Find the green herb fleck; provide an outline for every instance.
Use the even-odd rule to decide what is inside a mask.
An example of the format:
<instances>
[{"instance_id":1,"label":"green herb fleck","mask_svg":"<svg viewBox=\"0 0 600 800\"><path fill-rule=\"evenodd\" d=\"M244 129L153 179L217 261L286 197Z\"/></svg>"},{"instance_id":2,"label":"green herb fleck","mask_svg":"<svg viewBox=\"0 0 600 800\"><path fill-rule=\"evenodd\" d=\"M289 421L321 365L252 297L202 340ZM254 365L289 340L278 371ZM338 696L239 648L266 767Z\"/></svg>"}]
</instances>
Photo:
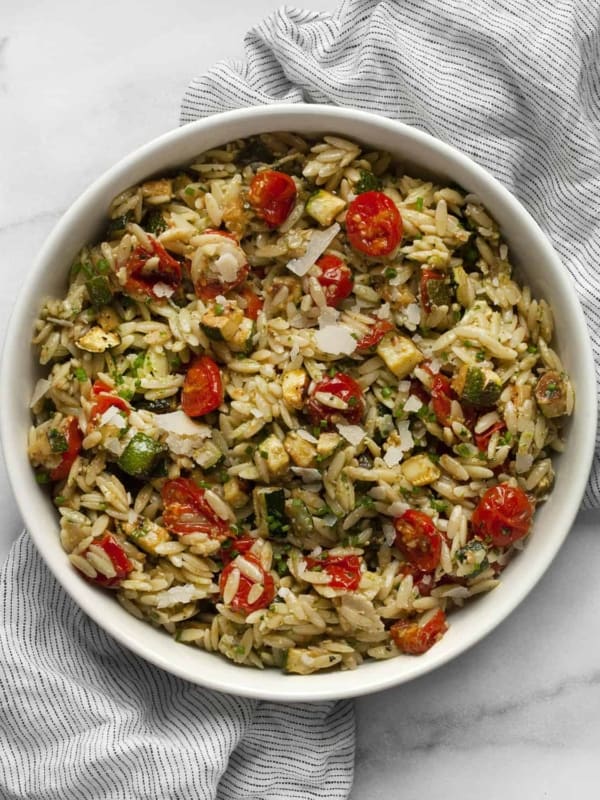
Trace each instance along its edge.
<instances>
[{"instance_id":1,"label":"green herb fleck","mask_svg":"<svg viewBox=\"0 0 600 800\"><path fill-rule=\"evenodd\" d=\"M222 304L216 303L214 305L214 312L216 316L220 316L223 315L224 311L224 307Z\"/></svg>"},{"instance_id":2,"label":"green herb fleck","mask_svg":"<svg viewBox=\"0 0 600 800\"><path fill-rule=\"evenodd\" d=\"M79 367L77 367L73 369L73 373L76 379L80 382L84 382L86 381L88 377L86 372L83 368Z\"/></svg>"},{"instance_id":3,"label":"green herb fleck","mask_svg":"<svg viewBox=\"0 0 600 800\"><path fill-rule=\"evenodd\" d=\"M195 188L189 185L184 189L184 193L189 196L195 196L196 192Z\"/></svg>"},{"instance_id":4,"label":"green herb fleck","mask_svg":"<svg viewBox=\"0 0 600 800\"><path fill-rule=\"evenodd\" d=\"M381 182L372 172L365 170L361 170L359 179L356 183L354 187L355 194L360 194L369 191L381 190Z\"/></svg>"},{"instance_id":5,"label":"green herb fleck","mask_svg":"<svg viewBox=\"0 0 600 800\"><path fill-rule=\"evenodd\" d=\"M418 197L415 204L417 210L420 212L423 210L423 206L424 202L423 197Z\"/></svg>"},{"instance_id":6,"label":"green herb fleck","mask_svg":"<svg viewBox=\"0 0 600 800\"><path fill-rule=\"evenodd\" d=\"M51 428L48 434L48 438L52 452L55 453L65 453L68 449L68 444L65 436L56 428Z\"/></svg>"},{"instance_id":7,"label":"green herb fleck","mask_svg":"<svg viewBox=\"0 0 600 800\"><path fill-rule=\"evenodd\" d=\"M35 473L35 478L36 482L40 485L44 485L50 483L50 474L46 471L40 471Z\"/></svg>"}]
</instances>

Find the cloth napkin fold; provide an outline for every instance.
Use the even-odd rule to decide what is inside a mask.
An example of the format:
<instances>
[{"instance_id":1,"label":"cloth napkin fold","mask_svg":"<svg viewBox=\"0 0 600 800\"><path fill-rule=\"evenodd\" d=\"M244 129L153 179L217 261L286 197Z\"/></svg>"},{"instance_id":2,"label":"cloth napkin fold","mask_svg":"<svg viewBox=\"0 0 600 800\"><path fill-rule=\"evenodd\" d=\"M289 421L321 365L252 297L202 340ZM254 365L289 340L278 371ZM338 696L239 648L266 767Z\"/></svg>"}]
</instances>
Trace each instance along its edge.
<instances>
[{"instance_id":1,"label":"cloth napkin fold","mask_svg":"<svg viewBox=\"0 0 600 800\"><path fill-rule=\"evenodd\" d=\"M525 204L550 237L572 276L590 325L595 355L600 364L599 270L600 256L600 149L599 145L600 15L588 0L566 0L552 5L542 0L455 0L450 5L444 0L345 0L333 14L283 8L246 34L244 62L221 63L189 86L182 105L181 123L229 108L276 102L316 102L355 106L405 121L459 147L493 172ZM45 800L187 798L235 800L345 799L351 789L354 746L352 703L272 704L221 695L182 681L140 660L106 635L75 606L49 573L27 535L16 542L0 576L0 797ZM597 457L586 497L587 506L600 506L600 461Z\"/></svg>"},{"instance_id":2,"label":"cloth napkin fold","mask_svg":"<svg viewBox=\"0 0 600 800\"><path fill-rule=\"evenodd\" d=\"M549 237L571 275L588 323L600 383L600 70L600 6L587 0L562 0L553 4L544 0L452 0L344 0L334 13L319 13L284 7L266 19L245 36L245 61L219 63L208 74L191 82L183 101L181 119L183 124L205 115L246 105L288 102L308 102L352 106L403 121L459 148L495 175L523 203ZM582 507L600 507L600 428L594 463Z\"/></svg>"}]
</instances>

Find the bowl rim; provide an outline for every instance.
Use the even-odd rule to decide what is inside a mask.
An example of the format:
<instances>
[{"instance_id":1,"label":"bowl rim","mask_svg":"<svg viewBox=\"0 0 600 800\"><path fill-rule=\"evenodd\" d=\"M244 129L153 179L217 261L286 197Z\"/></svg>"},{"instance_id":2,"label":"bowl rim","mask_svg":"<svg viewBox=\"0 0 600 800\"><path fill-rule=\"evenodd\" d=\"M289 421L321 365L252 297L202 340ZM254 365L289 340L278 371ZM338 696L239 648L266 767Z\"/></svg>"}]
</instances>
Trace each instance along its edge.
<instances>
[{"instance_id":1,"label":"bowl rim","mask_svg":"<svg viewBox=\"0 0 600 800\"><path fill-rule=\"evenodd\" d=\"M494 614L461 642L414 659L409 669L400 675L388 670L385 676L372 667L386 662L368 662L355 671L328 673L334 679L316 682L315 677L326 677L321 673L309 676L285 676L284 686L269 687L270 670L257 674L266 676L265 681L245 680L246 671L236 667L240 682L215 672L214 676L197 675L184 665L174 663L165 654L124 633L114 621L106 619L94 601L95 593L82 591L80 578L74 574L72 582L62 574L58 564L43 548L45 536L28 501L31 494L33 475L28 483L20 479L16 453L11 446L11 413L1 414L0 430L9 481L28 530L40 554L59 582L79 607L111 636L137 655L179 677L217 691L275 701L316 701L358 696L380 691L410 681L439 667L465 652L501 623L534 587L545 572L566 538L580 505L594 453L597 401L595 387L593 354L584 315L567 271L544 233L526 209L491 173L456 148L410 125L361 110L323 105L282 103L268 106L255 106L219 113L168 131L126 155L89 185L71 205L48 235L20 290L7 328L0 371L0 409L9 409L15 405L11 390L11 378L18 370L16 358L24 318L30 316L32 299L40 301L35 282L53 252L90 201L136 164L167 150L173 143L217 130L222 131L222 142L227 141L227 126L245 122L264 131L301 128L308 116L323 118L322 130L332 130L357 121L412 140L416 145L435 150L454 167L472 176L474 182L483 182L502 204L524 218L545 258L553 265L553 278L564 292L571 322L581 350L580 357L589 380L577 388L577 417L586 414L589 436L582 441L575 473L569 476L572 485L571 504L562 514L562 535L534 564L528 576ZM359 680L346 678L358 674ZM286 126L279 124L285 117Z\"/></svg>"}]
</instances>

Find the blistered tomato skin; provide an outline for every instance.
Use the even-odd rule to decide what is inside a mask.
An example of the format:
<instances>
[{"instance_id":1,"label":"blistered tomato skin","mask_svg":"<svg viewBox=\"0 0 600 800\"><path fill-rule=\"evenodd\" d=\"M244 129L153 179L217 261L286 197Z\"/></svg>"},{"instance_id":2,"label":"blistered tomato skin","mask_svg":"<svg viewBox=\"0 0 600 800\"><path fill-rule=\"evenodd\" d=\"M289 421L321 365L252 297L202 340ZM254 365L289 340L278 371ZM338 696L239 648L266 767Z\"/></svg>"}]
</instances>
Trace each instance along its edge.
<instances>
[{"instance_id":1,"label":"blistered tomato skin","mask_svg":"<svg viewBox=\"0 0 600 800\"><path fill-rule=\"evenodd\" d=\"M429 621L422 626L415 622L400 621L393 624L390 629L391 638L401 652L412 655L420 655L428 651L436 642L440 640L448 628L444 612L440 608Z\"/></svg>"},{"instance_id":2,"label":"blistered tomato skin","mask_svg":"<svg viewBox=\"0 0 600 800\"><path fill-rule=\"evenodd\" d=\"M223 401L224 393L220 370L218 366L209 356L203 355L194 360L189 367L184 382L181 402L183 411L192 418L202 416L217 409Z\"/></svg>"},{"instance_id":3,"label":"blistered tomato skin","mask_svg":"<svg viewBox=\"0 0 600 800\"><path fill-rule=\"evenodd\" d=\"M361 421L365 410L365 401L361 387L352 377L340 372L317 383L306 405L306 410L313 423L319 425L322 421L331 424L338 421L356 424ZM327 405L324 401L317 396L321 394L331 396L331 405ZM334 407L336 399L341 401L346 407L338 408Z\"/></svg>"},{"instance_id":4,"label":"blistered tomato skin","mask_svg":"<svg viewBox=\"0 0 600 800\"><path fill-rule=\"evenodd\" d=\"M162 284L174 291L180 286L182 278L182 271L180 262L168 254L162 245L154 239L150 237L150 251L140 245L134 250L126 265L127 278L124 289L126 293L136 297L159 299L163 296L158 293L157 284ZM155 257L159 262L151 269L147 268L148 261Z\"/></svg>"},{"instance_id":5,"label":"blistered tomato skin","mask_svg":"<svg viewBox=\"0 0 600 800\"><path fill-rule=\"evenodd\" d=\"M435 569L439 563L441 555L442 538L431 518L426 513L411 509L407 509L401 516L394 519L394 525L396 532L395 545L412 566L423 572L429 572Z\"/></svg>"},{"instance_id":6,"label":"blistered tomato skin","mask_svg":"<svg viewBox=\"0 0 600 800\"><path fill-rule=\"evenodd\" d=\"M323 289L328 307L336 307L351 294L353 285L353 278L351 269L339 257L332 255L323 255L316 263L320 273L316 278Z\"/></svg>"},{"instance_id":7,"label":"blistered tomato skin","mask_svg":"<svg viewBox=\"0 0 600 800\"><path fill-rule=\"evenodd\" d=\"M378 257L390 255L397 247L401 241L403 227L400 213L394 202L382 192L376 191L370 191L358 195L349 205L346 217L346 233L349 241L354 249L369 256Z\"/></svg>"},{"instance_id":8,"label":"blistered tomato skin","mask_svg":"<svg viewBox=\"0 0 600 800\"><path fill-rule=\"evenodd\" d=\"M80 451L82 445L83 439L79 426L77 418L72 416L67 418L64 433L67 445L67 449L62 454L60 463L50 473L50 478L53 482L65 479L69 474L71 468Z\"/></svg>"},{"instance_id":9,"label":"blistered tomato skin","mask_svg":"<svg viewBox=\"0 0 600 800\"><path fill-rule=\"evenodd\" d=\"M388 320L376 320L370 329L368 333L363 336L358 342L356 348L358 351L362 351L370 349L376 346L386 334L394 329L394 327Z\"/></svg>"},{"instance_id":10,"label":"blistered tomato skin","mask_svg":"<svg viewBox=\"0 0 600 800\"><path fill-rule=\"evenodd\" d=\"M163 523L171 532L180 535L196 533L204 533L213 538L219 539L224 541L231 533L229 526L225 521L219 518L205 497L205 489L197 486L191 478L177 478L166 481L161 490L161 497L163 505Z\"/></svg>"},{"instance_id":11,"label":"blistered tomato skin","mask_svg":"<svg viewBox=\"0 0 600 800\"><path fill-rule=\"evenodd\" d=\"M228 604L232 610L244 614L248 614L252 612L269 606L275 596L275 587L273 577L262 566L258 558L248 551L245 555L239 556L224 567L219 580L219 590L223 600L227 593L227 585L230 577L237 581L237 589L233 597ZM261 577L261 584L246 575L241 569L240 558L248 562ZM255 587L260 585L263 589L259 594ZM251 600L251 592L258 595ZM234 570L237 570L238 575L234 576Z\"/></svg>"},{"instance_id":12,"label":"blistered tomato skin","mask_svg":"<svg viewBox=\"0 0 600 800\"><path fill-rule=\"evenodd\" d=\"M487 490L474 511L471 522L472 535L480 537L483 541L491 541L496 547L506 547L523 538L528 534L531 526L534 508L524 491L507 483L501 483Z\"/></svg>"},{"instance_id":13,"label":"blistered tomato skin","mask_svg":"<svg viewBox=\"0 0 600 800\"><path fill-rule=\"evenodd\" d=\"M286 220L295 205L297 193L296 186L292 178L285 173L273 170L265 170L257 174L251 182L248 197L249 202L259 217L263 219L270 228L277 228Z\"/></svg>"},{"instance_id":14,"label":"blistered tomato skin","mask_svg":"<svg viewBox=\"0 0 600 800\"><path fill-rule=\"evenodd\" d=\"M361 579L361 561L360 557L355 555L335 556L330 555L323 558L311 557L306 558L307 569L313 571L317 570L322 572L329 576L329 581L326 585L334 589L340 589L348 591L357 591L359 587Z\"/></svg>"}]
</instances>

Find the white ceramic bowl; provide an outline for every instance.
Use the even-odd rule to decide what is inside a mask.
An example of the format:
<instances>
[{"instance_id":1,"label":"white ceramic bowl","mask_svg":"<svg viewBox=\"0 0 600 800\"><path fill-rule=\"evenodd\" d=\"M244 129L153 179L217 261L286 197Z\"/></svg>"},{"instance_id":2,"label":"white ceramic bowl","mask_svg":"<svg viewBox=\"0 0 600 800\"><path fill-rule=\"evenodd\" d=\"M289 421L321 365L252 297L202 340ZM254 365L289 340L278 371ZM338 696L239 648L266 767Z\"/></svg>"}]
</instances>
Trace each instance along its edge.
<instances>
[{"instance_id":1,"label":"white ceramic bowl","mask_svg":"<svg viewBox=\"0 0 600 800\"><path fill-rule=\"evenodd\" d=\"M406 125L362 112L323 106L283 105L245 109L214 116L167 133L125 158L96 181L68 210L44 245L16 304L6 340L0 383L1 431L10 480L26 524L44 559L64 588L89 616L123 644L147 660L187 680L224 692L276 700L306 701L362 695L399 684L438 667L469 648L499 624L538 582L565 538L578 511L593 453L596 401L593 361L585 322L568 275L542 231L514 197L486 171L448 145ZM524 551L506 568L500 587L451 615L449 633L429 652L419 657L403 656L387 661L365 663L358 670L306 676L285 675L275 670L262 671L236 666L222 657L176 643L171 637L126 613L110 594L88 584L70 565L59 541L56 510L36 482L27 458L26 435L30 422L28 406L34 383L40 375L30 343L34 320L43 296L64 294L68 267L79 248L99 235L107 206L115 194L146 177L189 162L201 151L239 137L278 129L308 133L337 133L392 152L412 171L455 182L479 196L501 226L510 247L512 257L531 286L551 302L557 321L557 347L576 388L576 411L569 427L567 449L556 461L557 479L550 499L537 511L533 533Z\"/></svg>"}]
</instances>

